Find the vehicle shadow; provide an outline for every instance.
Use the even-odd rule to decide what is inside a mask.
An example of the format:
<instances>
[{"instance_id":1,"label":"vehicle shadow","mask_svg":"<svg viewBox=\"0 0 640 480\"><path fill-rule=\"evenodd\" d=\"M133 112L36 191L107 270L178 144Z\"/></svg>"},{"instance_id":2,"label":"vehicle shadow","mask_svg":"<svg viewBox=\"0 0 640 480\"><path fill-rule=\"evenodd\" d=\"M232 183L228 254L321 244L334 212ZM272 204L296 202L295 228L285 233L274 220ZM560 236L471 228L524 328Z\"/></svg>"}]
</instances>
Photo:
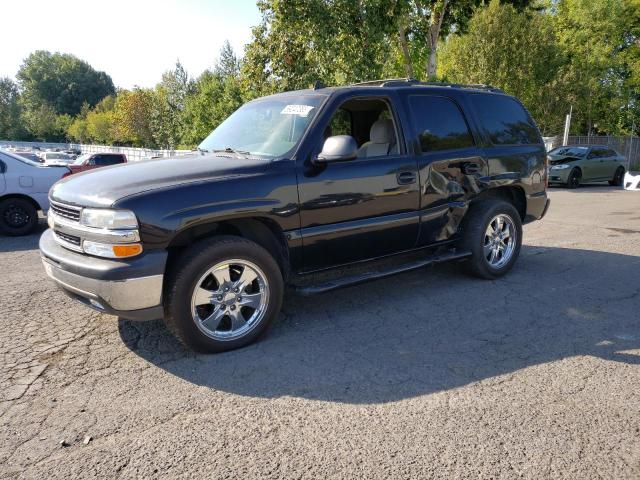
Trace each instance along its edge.
<instances>
[{"instance_id":1,"label":"vehicle shadow","mask_svg":"<svg viewBox=\"0 0 640 480\"><path fill-rule=\"evenodd\" d=\"M457 273L457 265L443 265L310 298L287 297L281 318L262 341L243 349L216 355L203 355L186 352L159 322L138 323L120 320L119 329L122 340L137 355L174 375L197 385L251 397L295 396L312 399L359 404L383 403L450 389L480 381L487 381L525 368L576 356L593 356L610 361L639 364L640 332L638 309L640 304L639 257L577 249L524 246L520 261L506 278L495 281L483 281Z\"/></svg>"},{"instance_id":2,"label":"vehicle shadow","mask_svg":"<svg viewBox=\"0 0 640 480\"><path fill-rule=\"evenodd\" d=\"M40 218L37 228L32 235L13 237L0 234L0 253L5 252L12 252L33 250L38 248L40 236L48 228L46 218Z\"/></svg>"}]
</instances>

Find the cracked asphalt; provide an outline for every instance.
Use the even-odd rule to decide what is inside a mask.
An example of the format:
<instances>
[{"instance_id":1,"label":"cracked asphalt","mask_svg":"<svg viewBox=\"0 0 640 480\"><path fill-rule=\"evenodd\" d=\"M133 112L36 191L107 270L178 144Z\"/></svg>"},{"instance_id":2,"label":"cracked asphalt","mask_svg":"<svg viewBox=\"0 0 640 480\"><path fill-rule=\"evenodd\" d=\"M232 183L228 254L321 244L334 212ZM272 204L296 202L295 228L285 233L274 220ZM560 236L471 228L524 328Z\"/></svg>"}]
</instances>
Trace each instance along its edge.
<instances>
[{"instance_id":1,"label":"cracked asphalt","mask_svg":"<svg viewBox=\"0 0 640 480\"><path fill-rule=\"evenodd\" d=\"M133 323L93 312L65 297L45 278L37 248L38 235L22 238L0 237L0 478L369 478L640 478L640 194L604 187L586 187L573 191L551 189L552 209L543 221L526 226L522 255L513 272L499 281L481 281L461 274L457 265L443 265L311 298L287 297L280 320L262 341L242 350L211 356L186 353L159 322Z\"/></svg>"}]
</instances>

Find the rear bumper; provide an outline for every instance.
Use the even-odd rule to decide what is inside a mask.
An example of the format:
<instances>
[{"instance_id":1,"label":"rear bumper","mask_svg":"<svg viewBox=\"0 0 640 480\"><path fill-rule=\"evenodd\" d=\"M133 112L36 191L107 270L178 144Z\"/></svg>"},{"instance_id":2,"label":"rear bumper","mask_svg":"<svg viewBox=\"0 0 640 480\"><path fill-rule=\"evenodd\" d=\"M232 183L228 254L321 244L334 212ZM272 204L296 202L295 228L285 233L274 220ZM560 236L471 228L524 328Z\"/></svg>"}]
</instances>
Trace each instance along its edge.
<instances>
[{"instance_id":1,"label":"rear bumper","mask_svg":"<svg viewBox=\"0 0 640 480\"><path fill-rule=\"evenodd\" d=\"M529 223L533 221L542 219L546 214L550 205L550 200L547 195L546 191L544 191L527 196L527 209L525 218L523 223Z\"/></svg>"},{"instance_id":2,"label":"rear bumper","mask_svg":"<svg viewBox=\"0 0 640 480\"><path fill-rule=\"evenodd\" d=\"M46 230L40 240L41 256L46 273L62 290L73 298L96 310L132 320L143 320L163 318L162 300L163 275L167 256L166 252L152 252L127 261L102 259L71 251L64 248L54 241L52 230Z\"/></svg>"}]
</instances>

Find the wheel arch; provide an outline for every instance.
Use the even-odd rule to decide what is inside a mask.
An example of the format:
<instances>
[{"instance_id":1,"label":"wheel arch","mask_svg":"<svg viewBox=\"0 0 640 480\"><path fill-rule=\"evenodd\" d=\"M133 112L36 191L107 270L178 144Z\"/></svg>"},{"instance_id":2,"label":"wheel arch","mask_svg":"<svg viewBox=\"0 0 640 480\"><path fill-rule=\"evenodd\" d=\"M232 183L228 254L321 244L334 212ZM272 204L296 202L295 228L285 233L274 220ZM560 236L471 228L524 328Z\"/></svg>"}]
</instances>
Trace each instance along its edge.
<instances>
[{"instance_id":1,"label":"wheel arch","mask_svg":"<svg viewBox=\"0 0 640 480\"><path fill-rule=\"evenodd\" d=\"M169 261L185 248L198 241L218 235L233 235L253 241L264 248L274 257L280 268L284 279L288 278L290 271L290 262L289 251L284 232L278 224L269 218L261 217L250 217L248 218L226 219L190 227L181 231L173 238L168 246L169 254Z\"/></svg>"},{"instance_id":2,"label":"wheel arch","mask_svg":"<svg viewBox=\"0 0 640 480\"><path fill-rule=\"evenodd\" d=\"M501 198L510 203L514 206L520 215L522 221L524 221L527 213L527 201L525 192L522 187L515 185L508 186L500 186L491 188L480 193L473 201L474 204L488 198Z\"/></svg>"},{"instance_id":3,"label":"wheel arch","mask_svg":"<svg viewBox=\"0 0 640 480\"><path fill-rule=\"evenodd\" d=\"M11 194L0 195L0 202L13 198L17 198L25 200L31 203L38 211L42 211L43 209L35 199L29 195L17 193L9 193Z\"/></svg>"}]
</instances>

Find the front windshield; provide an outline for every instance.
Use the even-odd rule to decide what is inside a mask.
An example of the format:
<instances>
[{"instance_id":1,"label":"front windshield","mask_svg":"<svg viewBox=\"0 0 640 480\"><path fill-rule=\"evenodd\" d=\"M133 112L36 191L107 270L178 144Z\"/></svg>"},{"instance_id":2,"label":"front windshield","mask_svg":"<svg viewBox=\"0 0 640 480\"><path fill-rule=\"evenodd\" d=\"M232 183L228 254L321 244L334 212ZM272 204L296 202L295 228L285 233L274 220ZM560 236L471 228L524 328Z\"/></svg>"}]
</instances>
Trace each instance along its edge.
<instances>
[{"instance_id":1,"label":"front windshield","mask_svg":"<svg viewBox=\"0 0 640 480\"><path fill-rule=\"evenodd\" d=\"M80 156L72 163L75 165L83 165L87 159L88 160L91 156L91 154L84 154Z\"/></svg>"},{"instance_id":2,"label":"front windshield","mask_svg":"<svg viewBox=\"0 0 640 480\"><path fill-rule=\"evenodd\" d=\"M583 157L586 155L588 148L586 147L559 147L548 152L551 155L566 156Z\"/></svg>"},{"instance_id":3,"label":"front windshield","mask_svg":"<svg viewBox=\"0 0 640 480\"><path fill-rule=\"evenodd\" d=\"M231 149L253 156L280 157L291 151L298 143L317 112L325 97L321 95L284 95L261 99L245 104L223 122L199 145L200 149L208 151Z\"/></svg>"}]
</instances>

